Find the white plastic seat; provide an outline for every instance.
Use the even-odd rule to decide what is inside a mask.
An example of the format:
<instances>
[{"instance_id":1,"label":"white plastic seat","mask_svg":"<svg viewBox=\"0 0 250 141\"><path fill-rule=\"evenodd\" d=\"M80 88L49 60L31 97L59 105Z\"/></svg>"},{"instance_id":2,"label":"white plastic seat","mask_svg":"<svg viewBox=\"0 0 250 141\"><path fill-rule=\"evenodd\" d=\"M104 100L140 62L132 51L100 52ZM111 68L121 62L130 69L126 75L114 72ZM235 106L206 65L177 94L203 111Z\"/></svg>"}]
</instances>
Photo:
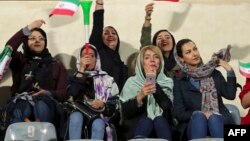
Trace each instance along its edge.
<instances>
[{"instance_id":1,"label":"white plastic seat","mask_svg":"<svg viewBox=\"0 0 250 141\"><path fill-rule=\"evenodd\" d=\"M241 121L240 112L239 110L235 105L231 104L225 104L225 105L231 114L234 120L237 125L240 125Z\"/></svg>"},{"instance_id":2,"label":"white plastic seat","mask_svg":"<svg viewBox=\"0 0 250 141\"><path fill-rule=\"evenodd\" d=\"M91 139L79 139L75 140L66 140L69 141L102 141L104 140Z\"/></svg>"},{"instance_id":3,"label":"white plastic seat","mask_svg":"<svg viewBox=\"0 0 250 141\"><path fill-rule=\"evenodd\" d=\"M194 139L189 141L224 141L224 139L222 138L201 138L199 139Z\"/></svg>"},{"instance_id":4,"label":"white plastic seat","mask_svg":"<svg viewBox=\"0 0 250 141\"><path fill-rule=\"evenodd\" d=\"M140 138L138 139L131 139L128 141L169 141L165 139L151 138Z\"/></svg>"},{"instance_id":5,"label":"white plastic seat","mask_svg":"<svg viewBox=\"0 0 250 141\"><path fill-rule=\"evenodd\" d=\"M57 141L56 131L54 125L50 123L46 122L21 122L17 123L14 123L8 126L5 136L4 141L11 141L15 140L30 141Z\"/></svg>"}]
</instances>

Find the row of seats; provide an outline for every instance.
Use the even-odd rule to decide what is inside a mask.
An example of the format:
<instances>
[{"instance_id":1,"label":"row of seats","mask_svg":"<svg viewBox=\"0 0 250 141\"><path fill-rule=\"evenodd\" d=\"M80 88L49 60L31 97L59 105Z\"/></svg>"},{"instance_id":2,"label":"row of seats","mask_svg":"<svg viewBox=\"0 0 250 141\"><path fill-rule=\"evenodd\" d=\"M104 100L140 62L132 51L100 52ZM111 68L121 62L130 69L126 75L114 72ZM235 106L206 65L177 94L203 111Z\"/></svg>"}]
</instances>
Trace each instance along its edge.
<instances>
[{"instance_id":1,"label":"row of seats","mask_svg":"<svg viewBox=\"0 0 250 141\"><path fill-rule=\"evenodd\" d=\"M56 131L54 125L50 123L46 122L19 122L21 123L16 123L12 124L7 128L4 141L21 140L29 140L48 141L57 141ZM239 110L235 105L229 104L225 104L229 111L232 115L237 125L241 124L240 123L240 114ZM129 141L165 141L167 140L159 139L134 139L132 140ZM73 141L99 141L101 140L86 139L83 139L79 140L70 140ZM205 138L207 139L192 140L195 141L207 141L211 140L209 139ZM213 139L213 141L222 141L219 139Z\"/></svg>"}]
</instances>

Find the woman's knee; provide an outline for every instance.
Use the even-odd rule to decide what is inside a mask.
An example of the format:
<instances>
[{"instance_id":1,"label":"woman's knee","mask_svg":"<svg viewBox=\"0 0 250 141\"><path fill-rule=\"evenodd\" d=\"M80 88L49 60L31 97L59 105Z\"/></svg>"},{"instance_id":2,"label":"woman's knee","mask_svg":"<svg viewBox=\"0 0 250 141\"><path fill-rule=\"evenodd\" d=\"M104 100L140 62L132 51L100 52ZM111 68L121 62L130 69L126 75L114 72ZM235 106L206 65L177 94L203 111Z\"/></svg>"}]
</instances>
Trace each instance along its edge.
<instances>
[{"instance_id":1,"label":"woman's knee","mask_svg":"<svg viewBox=\"0 0 250 141\"><path fill-rule=\"evenodd\" d=\"M202 121L207 120L207 119L204 113L203 113L199 111L196 111L192 113L192 115L191 119L193 120L197 120Z\"/></svg>"},{"instance_id":2,"label":"woman's knee","mask_svg":"<svg viewBox=\"0 0 250 141\"><path fill-rule=\"evenodd\" d=\"M83 115L79 112L74 112L70 114L70 122L73 123L78 124L83 123L84 117L83 119Z\"/></svg>"},{"instance_id":3,"label":"woman's knee","mask_svg":"<svg viewBox=\"0 0 250 141\"><path fill-rule=\"evenodd\" d=\"M223 123L223 116L218 114L212 114L208 119L208 123L211 124L216 124Z\"/></svg>"},{"instance_id":4,"label":"woman's knee","mask_svg":"<svg viewBox=\"0 0 250 141\"><path fill-rule=\"evenodd\" d=\"M98 118L94 120L92 124L92 128L97 129L104 129L105 128L105 124L103 120L100 118Z\"/></svg>"}]
</instances>

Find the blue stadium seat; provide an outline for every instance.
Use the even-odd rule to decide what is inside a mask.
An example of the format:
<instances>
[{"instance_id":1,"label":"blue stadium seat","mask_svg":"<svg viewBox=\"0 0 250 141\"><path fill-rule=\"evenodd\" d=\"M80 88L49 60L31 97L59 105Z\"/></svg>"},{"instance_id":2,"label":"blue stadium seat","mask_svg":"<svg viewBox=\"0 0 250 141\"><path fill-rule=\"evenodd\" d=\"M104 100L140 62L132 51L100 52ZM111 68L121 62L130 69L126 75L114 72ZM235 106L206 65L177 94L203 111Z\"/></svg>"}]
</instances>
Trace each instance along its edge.
<instances>
[{"instance_id":1,"label":"blue stadium seat","mask_svg":"<svg viewBox=\"0 0 250 141\"><path fill-rule=\"evenodd\" d=\"M231 104L225 104L225 105L231 114L234 120L237 125L240 125L241 121L240 113L239 110L235 105Z\"/></svg>"}]
</instances>

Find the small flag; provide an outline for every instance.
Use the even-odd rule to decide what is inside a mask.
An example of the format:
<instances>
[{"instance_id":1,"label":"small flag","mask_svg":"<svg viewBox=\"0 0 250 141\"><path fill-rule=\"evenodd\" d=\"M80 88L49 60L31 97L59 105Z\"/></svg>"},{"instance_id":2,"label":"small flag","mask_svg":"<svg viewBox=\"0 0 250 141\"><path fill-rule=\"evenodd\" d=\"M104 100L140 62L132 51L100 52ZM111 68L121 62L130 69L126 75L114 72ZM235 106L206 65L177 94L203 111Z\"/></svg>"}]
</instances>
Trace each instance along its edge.
<instances>
[{"instance_id":1,"label":"small flag","mask_svg":"<svg viewBox=\"0 0 250 141\"><path fill-rule=\"evenodd\" d=\"M239 68L240 74L248 78L250 78L250 63L245 63L239 62Z\"/></svg>"},{"instance_id":2,"label":"small flag","mask_svg":"<svg viewBox=\"0 0 250 141\"><path fill-rule=\"evenodd\" d=\"M80 1L78 0L63 0L59 2L56 6L51 12L49 16L50 17L54 15L60 15L73 16L74 14L77 10L80 3Z\"/></svg>"},{"instance_id":3,"label":"small flag","mask_svg":"<svg viewBox=\"0 0 250 141\"><path fill-rule=\"evenodd\" d=\"M11 59L11 57L12 51L10 47L6 46L0 55L0 81L2 80L3 76L3 74L7 71L9 63L10 63Z\"/></svg>"},{"instance_id":4,"label":"small flag","mask_svg":"<svg viewBox=\"0 0 250 141\"><path fill-rule=\"evenodd\" d=\"M179 0L154 0L157 1L164 1L175 2L179 2Z\"/></svg>"}]
</instances>

